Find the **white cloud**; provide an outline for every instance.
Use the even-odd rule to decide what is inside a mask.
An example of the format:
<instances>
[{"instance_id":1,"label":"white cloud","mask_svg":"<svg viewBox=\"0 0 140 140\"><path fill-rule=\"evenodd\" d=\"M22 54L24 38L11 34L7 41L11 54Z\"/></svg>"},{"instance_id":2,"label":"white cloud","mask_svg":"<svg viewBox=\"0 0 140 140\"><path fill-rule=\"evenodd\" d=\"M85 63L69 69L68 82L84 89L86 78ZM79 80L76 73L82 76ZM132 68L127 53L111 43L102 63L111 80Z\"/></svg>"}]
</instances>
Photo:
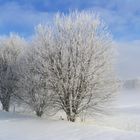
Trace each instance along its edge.
<instances>
[{"instance_id":1,"label":"white cloud","mask_svg":"<svg viewBox=\"0 0 140 140\"><path fill-rule=\"evenodd\" d=\"M46 21L48 22L52 20L52 14L50 13L37 11L35 9L31 8L27 8L23 6L19 5L15 3L6 3L8 4L0 5L0 31L7 32L16 32L16 31L20 33L25 32L25 34L29 30L33 31L34 26L35 26L40 23L45 23Z\"/></svg>"}]
</instances>

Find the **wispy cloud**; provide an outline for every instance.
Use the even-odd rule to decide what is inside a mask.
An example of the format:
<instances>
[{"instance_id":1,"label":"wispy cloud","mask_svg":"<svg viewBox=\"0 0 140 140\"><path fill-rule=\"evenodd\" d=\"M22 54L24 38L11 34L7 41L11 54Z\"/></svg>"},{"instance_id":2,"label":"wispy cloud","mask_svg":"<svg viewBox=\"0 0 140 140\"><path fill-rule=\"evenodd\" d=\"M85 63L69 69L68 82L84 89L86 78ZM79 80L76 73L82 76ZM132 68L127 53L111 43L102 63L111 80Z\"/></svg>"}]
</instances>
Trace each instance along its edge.
<instances>
[{"instance_id":1,"label":"wispy cloud","mask_svg":"<svg viewBox=\"0 0 140 140\"><path fill-rule=\"evenodd\" d=\"M82 10L86 10L90 9L94 10L100 14L108 25L113 34L115 38L115 39L122 40L135 40L140 38L139 31L140 33L140 1L138 0L107 0L109 1L103 0L51 0L0 0L0 33L8 33L9 31L13 31L22 33L27 34L33 31L32 29L34 25L38 24L40 22L48 21L48 19L47 18L52 16L51 14L59 11L62 12L67 12L70 10L75 10L73 9Z\"/></svg>"},{"instance_id":2,"label":"wispy cloud","mask_svg":"<svg viewBox=\"0 0 140 140\"><path fill-rule=\"evenodd\" d=\"M5 3L7 4L0 5L0 34L8 34L10 32L17 32L22 35L27 36L33 33L34 27L35 26L40 23L49 22L51 19L52 14L50 13L37 11L33 8L28 8L13 2L11 4L11 2L9 3Z\"/></svg>"}]
</instances>

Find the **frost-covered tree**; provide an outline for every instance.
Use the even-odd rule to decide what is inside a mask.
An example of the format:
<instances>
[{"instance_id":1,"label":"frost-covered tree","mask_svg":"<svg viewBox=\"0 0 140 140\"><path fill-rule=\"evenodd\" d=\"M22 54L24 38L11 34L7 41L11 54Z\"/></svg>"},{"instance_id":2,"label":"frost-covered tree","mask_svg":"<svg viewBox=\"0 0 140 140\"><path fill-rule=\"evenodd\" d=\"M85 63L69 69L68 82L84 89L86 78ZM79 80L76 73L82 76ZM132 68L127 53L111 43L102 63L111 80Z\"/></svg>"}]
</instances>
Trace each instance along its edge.
<instances>
[{"instance_id":1,"label":"frost-covered tree","mask_svg":"<svg viewBox=\"0 0 140 140\"><path fill-rule=\"evenodd\" d=\"M40 49L36 47L35 43L31 44L33 45L30 44L29 48L28 48L23 56L19 62L19 79L20 79L18 83L18 99L19 99L28 105L34 111L35 111L37 116L41 117L46 110L46 109L50 108L50 106L52 95L49 91L47 85L47 64L41 56L41 51L39 51Z\"/></svg>"},{"instance_id":2,"label":"frost-covered tree","mask_svg":"<svg viewBox=\"0 0 140 140\"><path fill-rule=\"evenodd\" d=\"M68 15L59 14L55 17L53 26L46 26L38 28L38 36L43 51L44 49L44 55L48 66L49 78L49 86L51 90L55 95L53 99L55 104L58 108L63 110L66 114L68 120L74 122L79 115L85 111L89 113L101 112L106 109L107 105L114 96L117 90L116 81L113 63L114 63L113 56L114 58L114 46L111 38L106 26L105 26L100 18L91 12L73 12Z\"/></svg>"},{"instance_id":3,"label":"frost-covered tree","mask_svg":"<svg viewBox=\"0 0 140 140\"><path fill-rule=\"evenodd\" d=\"M22 39L17 35L12 35L11 33L10 37L4 37L0 39L0 99L2 106L3 110L8 111L9 111L11 97L13 96L15 91L17 88L16 84L17 84L18 79L17 72L17 64L18 58L21 52L22 48L24 44L24 40Z\"/></svg>"}]
</instances>

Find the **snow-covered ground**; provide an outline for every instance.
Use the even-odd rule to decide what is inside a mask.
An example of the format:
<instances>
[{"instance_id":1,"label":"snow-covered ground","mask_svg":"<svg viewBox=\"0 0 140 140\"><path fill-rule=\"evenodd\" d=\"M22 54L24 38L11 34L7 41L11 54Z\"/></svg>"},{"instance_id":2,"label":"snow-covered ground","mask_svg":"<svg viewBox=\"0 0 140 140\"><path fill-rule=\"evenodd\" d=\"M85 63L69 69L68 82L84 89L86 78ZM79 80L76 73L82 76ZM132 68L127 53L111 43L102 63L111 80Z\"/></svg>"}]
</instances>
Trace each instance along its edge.
<instances>
[{"instance_id":1,"label":"snow-covered ground","mask_svg":"<svg viewBox=\"0 0 140 140\"><path fill-rule=\"evenodd\" d=\"M116 111L112 115L100 118L99 118L97 123L103 126L103 125L106 126L114 128L117 128L123 130L139 132L140 134L140 90L125 90L127 91L122 91L118 98L117 104L116 107Z\"/></svg>"},{"instance_id":2,"label":"snow-covered ground","mask_svg":"<svg viewBox=\"0 0 140 140\"><path fill-rule=\"evenodd\" d=\"M140 140L140 91L124 91L119 97L118 102L118 106L115 113L112 115L100 118L96 120L92 121L92 120L82 123L78 122L76 123L70 123L65 121L55 120L45 119L41 119L34 117L30 117L23 115L12 113L0 112L0 140Z\"/></svg>"}]
</instances>

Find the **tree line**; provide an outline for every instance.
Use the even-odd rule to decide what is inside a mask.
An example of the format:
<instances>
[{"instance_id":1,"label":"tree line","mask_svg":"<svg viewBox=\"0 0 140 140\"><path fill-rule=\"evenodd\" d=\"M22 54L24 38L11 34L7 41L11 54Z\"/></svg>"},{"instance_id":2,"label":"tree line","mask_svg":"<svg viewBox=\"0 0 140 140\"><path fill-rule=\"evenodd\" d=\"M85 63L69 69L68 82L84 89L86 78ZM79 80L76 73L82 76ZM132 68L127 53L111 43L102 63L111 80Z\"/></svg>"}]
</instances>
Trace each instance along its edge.
<instances>
[{"instance_id":1,"label":"tree line","mask_svg":"<svg viewBox=\"0 0 140 140\"><path fill-rule=\"evenodd\" d=\"M117 85L114 64L114 54L115 46L107 27L97 15L91 12L79 12L75 11L68 14L57 14L55 15L51 24L42 25L38 25L35 30L35 33L32 38L28 40L23 38L18 35L13 34L7 37L1 37L0 40L0 100L3 110L8 111L12 100L17 100L24 103L29 106L32 110L36 112L36 115L40 117L49 110L56 111L61 110L65 112L68 121L74 122L78 116L86 112L87 114L105 112L109 106L117 91Z\"/></svg>"}]
</instances>

